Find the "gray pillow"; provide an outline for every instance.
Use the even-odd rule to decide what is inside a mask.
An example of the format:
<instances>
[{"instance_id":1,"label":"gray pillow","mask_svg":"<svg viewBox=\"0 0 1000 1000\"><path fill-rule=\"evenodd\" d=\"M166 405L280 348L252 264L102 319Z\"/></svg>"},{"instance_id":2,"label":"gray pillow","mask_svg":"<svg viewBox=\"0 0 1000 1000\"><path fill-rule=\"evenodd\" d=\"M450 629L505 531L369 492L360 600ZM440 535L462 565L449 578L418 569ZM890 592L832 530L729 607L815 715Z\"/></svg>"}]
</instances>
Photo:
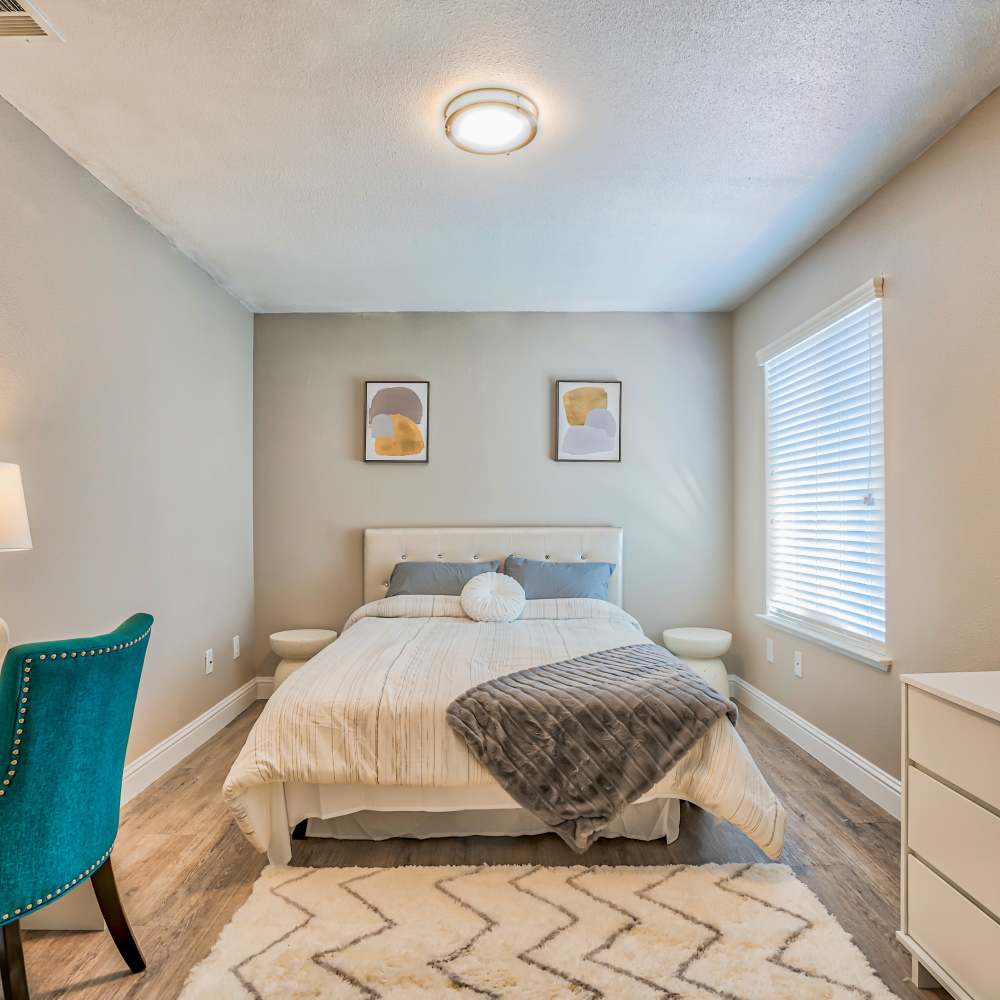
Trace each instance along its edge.
<instances>
[{"instance_id":1,"label":"gray pillow","mask_svg":"<svg viewBox=\"0 0 1000 1000\"><path fill-rule=\"evenodd\" d=\"M440 561L412 562L407 561L396 564L390 578L386 596L411 595L448 595L459 596L466 583L472 578L483 573L499 571L499 560L468 563L453 563Z\"/></svg>"},{"instance_id":2,"label":"gray pillow","mask_svg":"<svg viewBox=\"0 0 1000 1000\"><path fill-rule=\"evenodd\" d=\"M515 579L522 585L527 599L570 598L591 598L608 601L608 585L616 564L596 562L582 562L565 563L531 560L511 555L506 559L504 572Z\"/></svg>"}]
</instances>

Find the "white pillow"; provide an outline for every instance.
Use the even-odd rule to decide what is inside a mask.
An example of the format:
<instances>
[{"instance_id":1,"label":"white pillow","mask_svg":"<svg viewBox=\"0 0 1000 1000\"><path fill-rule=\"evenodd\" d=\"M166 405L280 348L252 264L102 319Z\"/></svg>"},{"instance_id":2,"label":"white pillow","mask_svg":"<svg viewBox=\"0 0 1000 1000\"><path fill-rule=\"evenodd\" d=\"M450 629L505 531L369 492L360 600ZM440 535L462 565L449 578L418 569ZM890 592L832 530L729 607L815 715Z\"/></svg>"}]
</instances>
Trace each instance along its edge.
<instances>
[{"instance_id":1,"label":"white pillow","mask_svg":"<svg viewBox=\"0 0 1000 1000\"><path fill-rule=\"evenodd\" d=\"M465 585L461 593L461 604L464 611L471 619L484 622L489 621L512 622L521 615L525 604L525 592L520 583L511 577L497 572L489 572L475 575Z\"/></svg>"}]
</instances>

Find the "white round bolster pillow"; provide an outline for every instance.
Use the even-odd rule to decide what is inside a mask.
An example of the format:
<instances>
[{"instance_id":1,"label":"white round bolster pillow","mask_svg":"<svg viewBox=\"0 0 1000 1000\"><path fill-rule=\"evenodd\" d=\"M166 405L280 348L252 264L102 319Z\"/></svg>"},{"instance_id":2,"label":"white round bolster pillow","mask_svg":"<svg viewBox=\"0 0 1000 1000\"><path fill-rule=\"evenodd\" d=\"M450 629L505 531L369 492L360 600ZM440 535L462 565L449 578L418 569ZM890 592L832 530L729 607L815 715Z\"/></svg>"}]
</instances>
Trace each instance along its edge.
<instances>
[{"instance_id":1,"label":"white round bolster pillow","mask_svg":"<svg viewBox=\"0 0 1000 1000\"><path fill-rule=\"evenodd\" d=\"M525 604L525 592L520 583L511 576L494 572L475 575L465 585L461 593L461 604L466 615L474 620L484 622L492 621L505 622L512 622L521 615Z\"/></svg>"}]
</instances>

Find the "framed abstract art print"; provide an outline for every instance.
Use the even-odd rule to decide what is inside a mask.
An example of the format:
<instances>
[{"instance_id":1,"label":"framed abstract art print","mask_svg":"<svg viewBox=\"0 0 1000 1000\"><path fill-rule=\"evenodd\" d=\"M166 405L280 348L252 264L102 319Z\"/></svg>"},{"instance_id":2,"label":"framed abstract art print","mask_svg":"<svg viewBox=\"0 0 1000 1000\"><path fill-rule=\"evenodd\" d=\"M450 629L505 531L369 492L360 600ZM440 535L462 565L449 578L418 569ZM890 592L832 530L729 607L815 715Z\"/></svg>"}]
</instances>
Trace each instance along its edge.
<instances>
[{"instance_id":1,"label":"framed abstract art print","mask_svg":"<svg viewBox=\"0 0 1000 1000\"><path fill-rule=\"evenodd\" d=\"M427 463L429 454L429 381L365 381L365 442L364 461L369 462L406 462Z\"/></svg>"},{"instance_id":2,"label":"framed abstract art print","mask_svg":"<svg viewBox=\"0 0 1000 1000\"><path fill-rule=\"evenodd\" d=\"M556 384L556 460L562 461L621 462L621 407L622 385L619 381L558 380Z\"/></svg>"}]
</instances>

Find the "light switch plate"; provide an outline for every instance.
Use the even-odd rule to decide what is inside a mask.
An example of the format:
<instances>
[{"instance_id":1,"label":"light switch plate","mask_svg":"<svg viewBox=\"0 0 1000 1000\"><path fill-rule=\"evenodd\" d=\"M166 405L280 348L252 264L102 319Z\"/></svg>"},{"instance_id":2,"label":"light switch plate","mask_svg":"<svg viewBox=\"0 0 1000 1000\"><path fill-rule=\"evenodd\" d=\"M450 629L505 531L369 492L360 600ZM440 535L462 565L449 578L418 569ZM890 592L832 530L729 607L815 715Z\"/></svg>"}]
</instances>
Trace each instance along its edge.
<instances>
[{"instance_id":1,"label":"light switch plate","mask_svg":"<svg viewBox=\"0 0 1000 1000\"><path fill-rule=\"evenodd\" d=\"M769 663L774 663L774 642L772 638L766 638L766 658Z\"/></svg>"},{"instance_id":2,"label":"light switch plate","mask_svg":"<svg viewBox=\"0 0 1000 1000\"><path fill-rule=\"evenodd\" d=\"M794 675L798 678L803 678L802 654L801 651L796 650L794 653Z\"/></svg>"},{"instance_id":3,"label":"light switch plate","mask_svg":"<svg viewBox=\"0 0 1000 1000\"><path fill-rule=\"evenodd\" d=\"M212 673L214 669L214 653L212 649L205 650L205 672L207 676Z\"/></svg>"},{"instance_id":4,"label":"light switch plate","mask_svg":"<svg viewBox=\"0 0 1000 1000\"><path fill-rule=\"evenodd\" d=\"M240 635L235 635L232 640L233 656L234 660L239 658L240 654Z\"/></svg>"}]
</instances>

